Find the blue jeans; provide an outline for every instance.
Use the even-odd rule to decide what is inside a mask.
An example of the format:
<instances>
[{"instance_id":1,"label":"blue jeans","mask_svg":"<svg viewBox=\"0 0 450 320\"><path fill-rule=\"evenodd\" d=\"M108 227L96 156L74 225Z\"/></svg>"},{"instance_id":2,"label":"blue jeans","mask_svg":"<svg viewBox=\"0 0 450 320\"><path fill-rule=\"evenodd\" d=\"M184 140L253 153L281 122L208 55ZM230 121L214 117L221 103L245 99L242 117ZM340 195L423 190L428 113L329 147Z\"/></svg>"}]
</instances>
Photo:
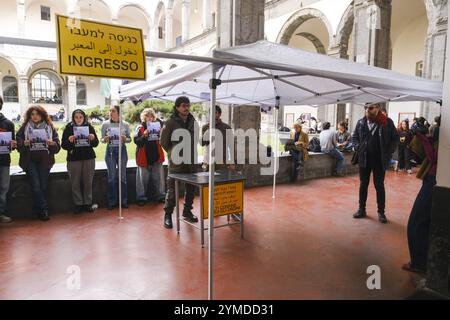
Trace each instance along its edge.
<instances>
[{"instance_id":1,"label":"blue jeans","mask_svg":"<svg viewBox=\"0 0 450 320\"><path fill-rule=\"evenodd\" d=\"M42 163L30 161L30 162L26 171L31 186L33 197L33 205L32 210L34 214L38 214L48 210L47 198L48 184L50 169L42 165Z\"/></svg>"},{"instance_id":2,"label":"blue jeans","mask_svg":"<svg viewBox=\"0 0 450 320\"><path fill-rule=\"evenodd\" d=\"M333 149L329 150L326 150L322 151L326 154L327 154L336 159L336 169L335 169L337 173L342 173L344 161L344 158L341 152L337 149Z\"/></svg>"},{"instance_id":3,"label":"blue jeans","mask_svg":"<svg viewBox=\"0 0 450 320\"><path fill-rule=\"evenodd\" d=\"M107 202L109 207L115 207L118 203L118 185L119 147L112 147L108 146L106 152L105 156L105 160L107 167L108 177ZM122 174L121 180L122 192L122 204L127 205L128 203L127 177L126 174L127 161L128 161L127 151L125 145L122 148L122 162L121 166Z\"/></svg>"},{"instance_id":4,"label":"blue jeans","mask_svg":"<svg viewBox=\"0 0 450 320\"><path fill-rule=\"evenodd\" d=\"M8 166L0 166L0 215L6 213L7 205L7 194L9 189L10 181L10 167Z\"/></svg>"},{"instance_id":5,"label":"blue jeans","mask_svg":"<svg viewBox=\"0 0 450 320\"><path fill-rule=\"evenodd\" d=\"M408 222L407 229L408 242L410 254L410 259L411 267L424 270L427 270L427 260L429 244L429 231L431 220L432 200L433 190L436 183L436 176L426 176L423 181L423 183L414 203Z\"/></svg>"}]
</instances>

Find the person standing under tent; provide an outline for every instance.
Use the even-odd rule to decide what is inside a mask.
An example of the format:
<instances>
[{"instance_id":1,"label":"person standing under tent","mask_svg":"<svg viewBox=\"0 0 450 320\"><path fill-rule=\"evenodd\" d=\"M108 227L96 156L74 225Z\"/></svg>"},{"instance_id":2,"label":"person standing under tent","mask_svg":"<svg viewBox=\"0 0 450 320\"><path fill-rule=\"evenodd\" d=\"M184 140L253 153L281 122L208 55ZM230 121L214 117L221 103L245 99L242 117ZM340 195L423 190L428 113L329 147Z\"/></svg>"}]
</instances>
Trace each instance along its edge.
<instances>
[{"instance_id":1,"label":"person standing under tent","mask_svg":"<svg viewBox=\"0 0 450 320\"><path fill-rule=\"evenodd\" d=\"M358 153L359 175L360 179L359 198L359 210L352 216L356 219L367 217L366 208L366 204L371 173L372 173L377 196L378 218L381 223L387 223L387 219L385 213L385 189L384 185L385 173L389 168L391 159L399 141L399 137L393 121L381 112L381 107L379 103L369 104L365 104L365 117L358 121L352 137L352 143Z\"/></svg>"},{"instance_id":2,"label":"person standing under tent","mask_svg":"<svg viewBox=\"0 0 450 320\"><path fill-rule=\"evenodd\" d=\"M407 170L408 174L412 174L410 159L410 143L412 139L412 135L410 129L409 131L409 126L408 121L403 120L398 126L397 130L399 135L398 154L398 169L401 171Z\"/></svg>"},{"instance_id":3,"label":"person standing under tent","mask_svg":"<svg viewBox=\"0 0 450 320\"><path fill-rule=\"evenodd\" d=\"M99 142L97 135L93 126L89 123L85 111L78 109L72 112L72 121L64 128L62 139L62 148L67 151L67 169L71 181L72 195L75 206L74 214L78 214L84 211L90 212L94 212L92 192L93 180L95 172L95 160L96 156L94 148L98 146Z\"/></svg>"},{"instance_id":4,"label":"person standing under tent","mask_svg":"<svg viewBox=\"0 0 450 320\"><path fill-rule=\"evenodd\" d=\"M11 139L9 143L9 151L6 153L0 153L0 223L8 223L12 222L12 219L6 215L7 203L7 194L9 189L10 183L10 165L11 161L10 152L16 148L17 144L15 140L15 131L14 124L9 120L0 112L0 133L9 133ZM0 96L0 111L2 110L3 104L3 100Z\"/></svg>"},{"instance_id":5,"label":"person standing under tent","mask_svg":"<svg viewBox=\"0 0 450 320\"><path fill-rule=\"evenodd\" d=\"M222 150L222 159L217 158L217 152L216 155L216 161L215 170L225 170L229 169L234 170L235 168L235 163L236 159L234 154L231 156L231 150L236 148L231 148L227 143L227 131L229 132L233 129L221 120L222 111L219 105L215 105L215 127L222 135L222 141L221 141L223 149ZM210 124L208 123L202 127L202 134L201 145L204 146L209 147L209 135L207 135L207 131L209 130ZM208 162L206 156L203 161L205 167ZM205 150L205 156L210 154ZM230 142L234 144L234 140ZM234 161L231 163L230 159ZM216 145L218 142L216 139ZM233 156L233 159L230 158Z\"/></svg>"},{"instance_id":6,"label":"person standing under tent","mask_svg":"<svg viewBox=\"0 0 450 320\"><path fill-rule=\"evenodd\" d=\"M134 141L137 147L136 152L136 162L137 166L136 175L136 198L139 206L143 206L149 200L159 202L165 202L164 178L164 173L162 165L165 159L163 151L159 141L161 128L163 127L163 122L157 118L155 111L150 108L146 108L140 113L141 124L136 127Z\"/></svg>"},{"instance_id":7,"label":"person standing under tent","mask_svg":"<svg viewBox=\"0 0 450 320\"><path fill-rule=\"evenodd\" d=\"M109 119L103 122L101 129L102 142L107 144L105 156L105 160L107 167L108 178L107 197L107 206L109 211L118 206L118 183L121 183L122 189L122 208L128 208L128 195L126 170L128 159L126 144L131 142L130 131L129 124L125 121L121 122L122 132L119 132L119 121L120 105L115 105L110 107L109 112ZM119 144L122 144L121 160L121 164L119 164ZM118 177L119 165L121 165L121 178Z\"/></svg>"},{"instance_id":8,"label":"person standing under tent","mask_svg":"<svg viewBox=\"0 0 450 320\"><path fill-rule=\"evenodd\" d=\"M195 164L197 160L193 158L196 153L193 149L197 147L198 137L194 136L198 129L198 123L190 112L190 100L185 96L181 96L176 99L172 115L165 123L161 132L161 137L160 142L163 149L168 153L169 163L168 173L191 173L195 172ZM175 181L169 177L167 179L167 187L164 211L165 211L164 220L164 227L168 229L173 229L172 216L175 205L175 201L179 201L175 197ZM198 222L198 218L192 213L194 196L195 196L195 186L186 183L185 188L185 202L182 216L187 221L194 223ZM189 159L187 164L183 159L179 165L174 162L175 157L183 155L177 154L172 154L172 149L180 143L183 144L183 151L190 150ZM172 141L172 133L181 129L185 135L182 139L176 141ZM191 141L184 141L185 138Z\"/></svg>"},{"instance_id":9,"label":"person standing under tent","mask_svg":"<svg viewBox=\"0 0 450 320\"><path fill-rule=\"evenodd\" d=\"M60 143L57 131L54 127L52 122L48 114L44 108L40 106L31 106L26 112L23 123L17 134L17 148L20 154L19 163L20 167L26 172L30 183L33 195L33 214L37 215L40 220L45 221L49 221L47 191L48 193L48 182L50 171L55 162L55 156L60 150Z\"/></svg>"}]
</instances>

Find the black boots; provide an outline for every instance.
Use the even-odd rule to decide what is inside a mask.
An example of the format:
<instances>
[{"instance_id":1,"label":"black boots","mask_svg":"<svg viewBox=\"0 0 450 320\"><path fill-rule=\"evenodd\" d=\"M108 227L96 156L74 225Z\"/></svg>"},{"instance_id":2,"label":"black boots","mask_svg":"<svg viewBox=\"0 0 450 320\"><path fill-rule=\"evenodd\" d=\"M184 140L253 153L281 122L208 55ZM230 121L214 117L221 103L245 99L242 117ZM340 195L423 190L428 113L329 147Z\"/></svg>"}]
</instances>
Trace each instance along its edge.
<instances>
[{"instance_id":1,"label":"black boots","mask_svg":"<svg viewBox=\"0 0 450 320\"><path fill-rule=\"evenodd\" d=\"M384 212L378 212L378 219L380 223L386 224L388 222Z\"/></svg>"},{"instance_id":2,"label":"black boots","mask_svg":"<svg viewBox=\"0 0 450 320\"><path fill-rule=\"evenodd\" d=\"M184 219L185 220L192 223L196 223L198 222L198 218L189 210L184 209L182 216Z\"/></svg>"},{"instance_id":3,"label":"black boots","mask_svg":"<svg viewBox=\"0 0 450 320\"><path fill-rule=\"evenodd\" d=\"M164 227L168 229L172 229L173 228L172 219L172 214L168 213L165 213L164 220Z\"/></svg>"},{"instance_id":4,"label":"black boots","mask_svg":"<svg viewBox=\"0 0 450 320\"><path fill-rule=\"evenodd\" d=\"M367 215L366 210L361 208L353 215L353 218L358 219L365 218ZM378 212L378 218L379 222L385 224L388 222L384 212Z\"/></svg>"},{"instance_id":5,"label":"black boots","mask_svg":"<svg viewBox=\"0 0 450 320\"><path fill-rule=\"evenodd\" d=\"M359 208L357 212L353 215L353 218L358 219L365 218L367 215L366 210L361 208Z\"/></svg>"}]
</instances>

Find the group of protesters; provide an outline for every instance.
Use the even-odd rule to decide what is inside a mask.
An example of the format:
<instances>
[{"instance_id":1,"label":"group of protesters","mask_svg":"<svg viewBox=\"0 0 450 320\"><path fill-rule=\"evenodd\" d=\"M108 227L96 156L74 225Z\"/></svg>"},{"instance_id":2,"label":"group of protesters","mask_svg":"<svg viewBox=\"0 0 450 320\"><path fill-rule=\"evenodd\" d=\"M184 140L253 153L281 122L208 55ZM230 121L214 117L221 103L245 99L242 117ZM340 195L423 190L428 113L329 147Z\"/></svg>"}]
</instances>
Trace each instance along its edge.
<instances>
[{"instance_id":1,"label":"group of protesters","mask_svg":"<svg viewBox=\"0 0 450 320\"><path fill-rule=\"evenodd\" d=\"M348 131L346 122L339 123L337 132L330 130L330 124L325 121L320 137L320 150L336 159L335 175L342 176L344 159L342 152L353 152L352 163L359 166L359 206L352 218L359 219L367 217L366 205L370 178L372 174L376 193L378 220L384 224L388 222L386 215L385 173L390 168L394 152L398 148L399 170L411 170L410 161L412 153L421 165L416 176L424 181L413 206L408 223L407 232L411 261L402 266L405 270L422 273L426 271L432 192L436 183L437 151L439 136L440 117L431 129L422 118L416 119L411 127L407 121L402 121L397 128L378 102L365 104L365 116L358 121L352 135ZM126 145L132 141L129 123L120 120L120 105L112 106L109 111L109 119L102 124L100 140L82 109L73 110L71 122L66 125L60 142L57 131L45 109L35 104L26 111L22 125L16 135L13 123L0 114L0 132L11 132L10 151L17 149L20 154L19 164L28 177L33 197L32 211L40 220L48 221L48 181L50 170L55 162L55 156L62 148L67 151L67 168L71 183L75 213L92 212L96 208L93 202L92 189L95 167L95 149L101 142L107 144L105 158L108 176L107 193L107 206L110 211L118 206L118 183L122 185L121 206L128 209L128 190L126 169L128 159ZM184 96L176 98L171 117L163 123L150 107L141 112L141 122L136 128L133 139L136 145L136 199L140 206L149 201L165 203L163 224L166 229L173 229L172 216L175 206L175 182L169 176L164 184L163 163L167 152L169 173L193 173L197 171L194 151L188 157L191 162L173 162L172 152L176 146L185 140L173 141L173 133L179 129L184 129L190 137L191 149L195 148L195 135L198 129L198 123L190 111L190 99ZM294 180L308 158L310 141L307 133L302 131L302 123L297 121L291 134L290 149L293 165L290 178ZM10 153L1 153L0 158L0 222L12 222L11 218L6 215L7 197L10 180ZM198 218L192 213L195 188L186 184L183 218L192 223L198 222ZM225 132L231 129L229 125L222 122L220 107L216 106L215 129ZM46 138L39 141L45 147L33 150L33 130L40 130ZM84 144L81 144L75 132L85 126ZM218 169L235 170L234 165L224 165ZM208 123L202 129L203 134L210 128ZM209 142L201 140L202 145L207 146ZM121 178L117 177L121 165ZM121 161L119 161L119 150L121 150ZM0 111L3 103L0 97Z\"/></svg>"}]
</instances>

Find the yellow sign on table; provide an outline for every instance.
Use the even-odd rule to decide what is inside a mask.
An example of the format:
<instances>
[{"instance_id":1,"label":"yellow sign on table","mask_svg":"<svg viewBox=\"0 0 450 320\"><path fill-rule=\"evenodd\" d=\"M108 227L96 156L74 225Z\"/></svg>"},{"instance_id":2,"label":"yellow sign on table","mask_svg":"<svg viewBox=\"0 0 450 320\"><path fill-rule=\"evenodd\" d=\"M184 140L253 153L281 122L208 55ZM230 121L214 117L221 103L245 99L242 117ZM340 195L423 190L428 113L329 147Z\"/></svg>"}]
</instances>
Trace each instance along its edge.
<instances>
[{"instance_id":1,"label":"yellow sign on table","mask_svg":"<svg viewBox=\"0 0 450 320\"><path fill-rule=\"evenodd\" d=\"M56 15L57 31L57 45L59 73L71 75L82 75L112 78L146 80L146 60L143 42L143 37L141 29L108 24L80 19L74 19L66 16Z\"/></svg>"},{"instance_id":2,"label":"yellow sign on table","mask_svg":"<svg viewBox=\"0 0 450 320\"><path fill-rule=\"evenodd\" d=\"M214 195L214 216L220 216L232 214L239 214L243 212L243 197L244 185L243 180L239 182L220 184L215 186ZM207 219L209 211L209 202L208 195L209 187L205 186L201 189L202 193L202 197L203 201L202 205L203 219Z\"/></svg>"}]
</instances>

